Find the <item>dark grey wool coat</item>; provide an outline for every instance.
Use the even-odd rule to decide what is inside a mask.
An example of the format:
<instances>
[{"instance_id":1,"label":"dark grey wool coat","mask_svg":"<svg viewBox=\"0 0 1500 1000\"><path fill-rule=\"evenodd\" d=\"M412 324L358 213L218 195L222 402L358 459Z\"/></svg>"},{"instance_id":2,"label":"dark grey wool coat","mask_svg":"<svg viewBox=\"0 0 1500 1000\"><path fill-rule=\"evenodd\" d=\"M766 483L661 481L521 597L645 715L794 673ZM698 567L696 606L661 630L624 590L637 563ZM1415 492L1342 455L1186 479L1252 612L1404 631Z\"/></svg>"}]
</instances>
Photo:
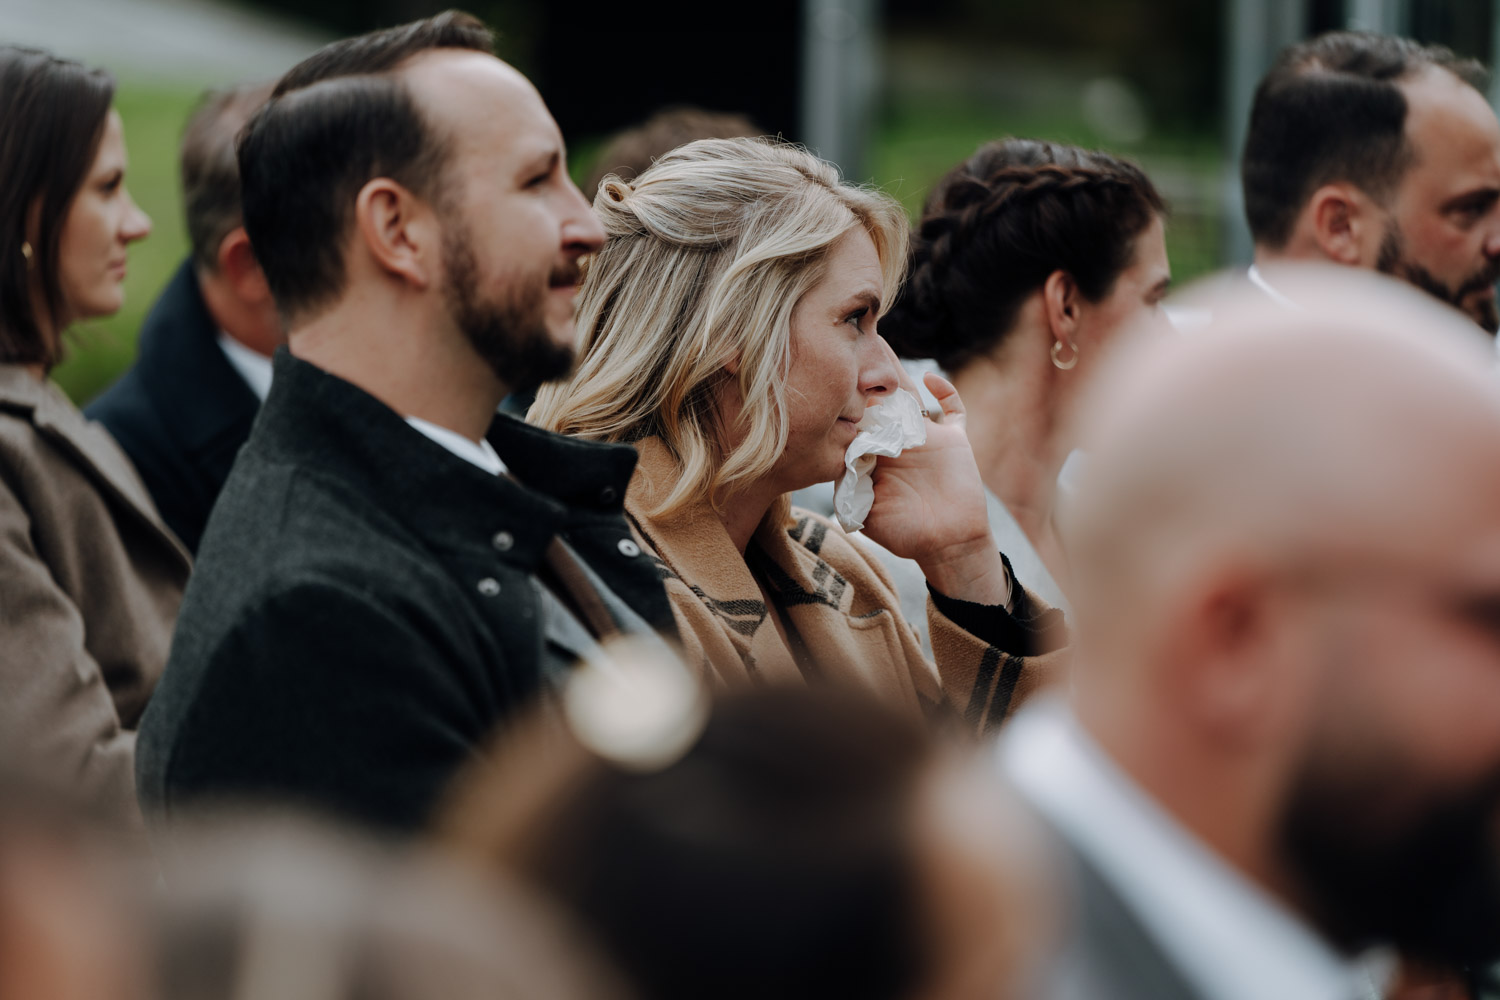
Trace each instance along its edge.
<instances>
[{"instance_id":1,"label":"dark grey wool coat","mask_svg":"<svg viewBox=\"0 0 1500 1000\"><path fill-rule=\"evenodd\" d=\"M281 350L271 392L210 518L162 681L142 723L137 769L143 808L158 833L182 806L209 799L267 797L298 802L398 831L418 829L454 772L473 756L495 729L538 695L549 634L534 577L546 546L560 533L606 586L651 626L671 633L671 613L656 570L633 543L621 506L637 458L634 449L565 438L501 416L487 437L512 473L532 489L475 467L433 443L373 396Z\"/></svg>"}]
</instances>

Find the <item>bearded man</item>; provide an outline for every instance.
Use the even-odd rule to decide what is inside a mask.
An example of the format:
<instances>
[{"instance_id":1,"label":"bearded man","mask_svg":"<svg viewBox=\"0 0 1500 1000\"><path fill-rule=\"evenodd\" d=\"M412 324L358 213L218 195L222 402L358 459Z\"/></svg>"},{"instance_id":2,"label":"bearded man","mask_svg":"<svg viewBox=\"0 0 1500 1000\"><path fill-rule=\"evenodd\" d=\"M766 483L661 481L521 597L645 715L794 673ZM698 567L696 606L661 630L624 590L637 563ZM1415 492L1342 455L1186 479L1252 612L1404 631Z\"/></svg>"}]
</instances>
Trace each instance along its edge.
<instances>
[{"instance_id":1,"label":"bearded man","mask_svg":"<svg viewBox=\"0 0 1500 1000\"><path fill-rule=\"evenodd\" d=\"M1440 968L1481 967L1500 954L1500 483L1500 396L1493 391L1493 346L1459 315L1396 282L1349 270L1310 266L1287 278L1286 292L1304 307L1292 312L1247 289L1201 303L1215 316L1208 336L1143 344L1106 373L1088 409L1089 466L1069 525L1075 660L1067 697L1015 718L1001 752L1005 767L1075 860L1076 916L1051 997L1057 1000L1353 1000L1378 996L1368 956L1392 950Z\"/></svg>"},{"instance_id":2,"label":"bearded man","mask_svg":"<svg viewBox=\"0 0 1500 1000\"><path fill-rule=\"evenodd\" d=\"M138 773L141 800L160 832L181 808L203 799L266 797L303 803L400 832L420 827L450 776L489 735L593 649L601 632L670 630L671 614L657 576L632 539L621 505L635 462L634 449L565 439L495 414L503 397L570 371L579 258L601 245L603 232L567 172L561 134L534 86L493 55L491 34L469 15L451 13L332 44L291 70L243 132L239 148L245 223L288 334L265 405L208 524L163 681L142 725Z\"/></svg>"},{"instance_id":3,"label":"bearded man","mask_svg":"<svg viewBox=\"0 0 1500 1000\"><path fill-rule=\"evenodd\" d=\"M1480 63L1408 39L1355 32L1334 32L1289 47L1257 87L1241 164L1246 215L1255 243L1255 260L1248 277L1274 300L1286 299L1276 272L1289 262L1324 261L1381 271L1406 281L1463 312L1492 335L1500 328L1495 286L1500 276L1500 124L1481 89L1486 74Z\"/></svg>"}]
</instances>

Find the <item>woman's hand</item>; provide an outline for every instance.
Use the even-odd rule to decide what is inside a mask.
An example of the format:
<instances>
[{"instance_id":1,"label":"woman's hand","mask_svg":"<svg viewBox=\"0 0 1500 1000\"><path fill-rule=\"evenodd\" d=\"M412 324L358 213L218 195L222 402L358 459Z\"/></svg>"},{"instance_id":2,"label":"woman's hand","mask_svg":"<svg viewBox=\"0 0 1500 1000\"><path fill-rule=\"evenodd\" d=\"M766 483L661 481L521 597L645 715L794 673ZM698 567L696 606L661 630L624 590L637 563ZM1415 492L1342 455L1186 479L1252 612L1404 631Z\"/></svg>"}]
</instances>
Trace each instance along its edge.
<instances>
[{"instance_id":1,"label":"woman's hand","mask_svg":"<svg viewBox=\"0 0 1500 1000\"><path fill-rule=\"evenodd\" d=\"M1011 586L990 531L983 484L966 434L964 407L954 386L936 373L927 373L923 381L942 407L943 421L929 424L927 443L893 458L879 457L872 475L874 500L863 531L873 540L898 556L915 560L934 589L948 597L990 605L1007 604Z\"/></svg>"}]
</instances>

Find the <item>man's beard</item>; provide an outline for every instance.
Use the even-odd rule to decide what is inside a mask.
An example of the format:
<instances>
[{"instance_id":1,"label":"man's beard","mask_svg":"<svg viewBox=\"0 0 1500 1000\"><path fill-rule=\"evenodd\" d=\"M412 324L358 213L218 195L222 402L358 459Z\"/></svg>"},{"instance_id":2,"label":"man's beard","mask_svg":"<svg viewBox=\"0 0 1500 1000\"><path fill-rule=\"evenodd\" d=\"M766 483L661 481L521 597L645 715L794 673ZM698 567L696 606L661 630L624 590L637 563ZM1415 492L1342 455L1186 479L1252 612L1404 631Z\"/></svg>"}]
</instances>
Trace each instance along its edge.
<instances>
[{"instance_id":1,"label":"man's beard","mask_svg":"<svg viewBox=\"0 0 1500 1000\"><path fill-rule=\"evenodd\" d=\"M1470 308L1464 305L1465 299L1472 294L1493 286L1500 280L1500 260L1491 261L1455 289L1449 288L1424 268L1406 259L1404 240L1398 226L1393 221L1387 228L1384 234L1376 267L1379 271L1402 279L1470 316L1481 328L1493 335L1500 330L1500 311L1494 298L1481 298Z\"/></svg>"},{"instance_id":2,"label":"man's beard","mask_svg":"<svg viewBox=\"0 0 1500 1000\"><path fill-rule=\"evenodd\" d=\"M570 265L570 274L558 275L549 271L519 275L498 300L485 300L480 296L477 265L468 229L459 219L446 220L443 246L445 267L443 294L452 318L474 349L512 393L529 393L546 382L565 376L571 371L575 357L572 345L555 343L547 327L546 312L551 282L555 279L577 279L577 265Z\"/></svg>"},{"instance_id":3,"label":"man's beard","mask_svg":"<svg viewBox=\"0 0 1500 1000\"><path fill-rule=\"evenodd\" d=\"M1281 847L1316 924L1340 947L1351 953L1378 944L1395 945L1404 955L1445 965L1487 964L1500 957L1500 785L1500 769L1461 794L1453 795L1426 808L1421 815L1393 830L1380 822L1377 801L1382 787L1401 778L1388 772L1339 779L1326 771L1305 773L1293 791L1281 828Z\"/></svg>"}]
</instances>

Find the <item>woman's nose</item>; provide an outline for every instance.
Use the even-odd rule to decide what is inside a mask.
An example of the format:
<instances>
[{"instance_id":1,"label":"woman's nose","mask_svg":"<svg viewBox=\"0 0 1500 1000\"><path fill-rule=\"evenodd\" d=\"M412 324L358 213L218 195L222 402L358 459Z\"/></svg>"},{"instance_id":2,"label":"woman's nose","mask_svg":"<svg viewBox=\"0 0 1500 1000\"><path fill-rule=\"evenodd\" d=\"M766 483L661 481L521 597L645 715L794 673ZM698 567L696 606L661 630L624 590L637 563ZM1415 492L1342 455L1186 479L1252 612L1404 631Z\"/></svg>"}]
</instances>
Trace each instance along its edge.
<instances>
[{"instance_id":1,"label":"woman's nose","mask_svg":"<svg viewBox=\"0 0 1500 1000\"><path fill-rule=\"evenodd\" d=\"M862 360L860 390L865 396L889 394L899 387L901 367L895 352L883 338L877 334L867 338L868 347Z\"/></svg>"},{"instance_id":2,"label":"woman's nose","mask_svg":"<svg viewBox=\"0 0 1500 1000\"><path fill-rule=\"evenodd\" d=\"M127 202L126 215L121 231L122 240L127 243L143 239L151 233L153 223L151 219L133 200L127 192L126 196Z\"/></svg>"}]
</instances>

